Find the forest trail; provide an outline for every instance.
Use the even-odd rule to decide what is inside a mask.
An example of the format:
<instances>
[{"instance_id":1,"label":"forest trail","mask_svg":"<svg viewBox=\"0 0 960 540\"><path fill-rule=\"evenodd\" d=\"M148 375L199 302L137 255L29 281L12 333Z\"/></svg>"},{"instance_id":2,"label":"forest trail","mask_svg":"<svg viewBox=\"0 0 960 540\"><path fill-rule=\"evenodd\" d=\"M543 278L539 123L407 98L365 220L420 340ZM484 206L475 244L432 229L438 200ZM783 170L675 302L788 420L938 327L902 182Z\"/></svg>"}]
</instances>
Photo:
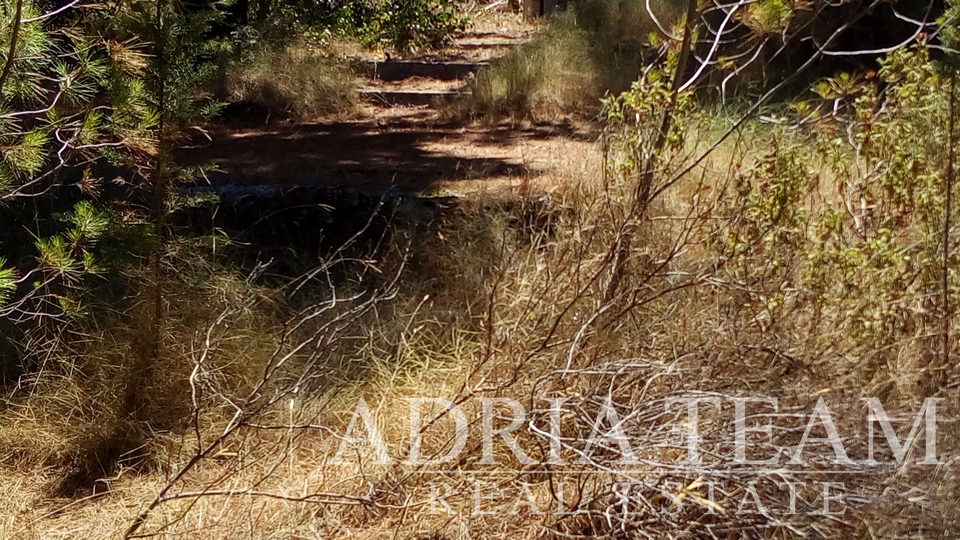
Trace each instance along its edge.
<instances>
[{"instance_id":1,"label":"forest trail","mask_svg":"<svg viewBox=\"0 0 960 540\"><path fill-rule=\"evenodd\" d=\"M589 128L562 121L542 123L528 121L495 123L454 120L447 106L465 92L476 70L534 36L536 26L485 22L459 34L442 50L399 58L369 55L357 61L366 67L366 79L360 94L363 100L359 113L348 119L319 119L303 122L277 121L259 126L233 127L221 124L208 130L210 139L194 140L177 153L182 164L212 163L218 170L207 177L211 184L242 186L286 185L348 187L366 190L396 189L430 195L440 194L463 195L544 188L595 172L601 163L596 134Z\"/></svg>"}]
</instances>

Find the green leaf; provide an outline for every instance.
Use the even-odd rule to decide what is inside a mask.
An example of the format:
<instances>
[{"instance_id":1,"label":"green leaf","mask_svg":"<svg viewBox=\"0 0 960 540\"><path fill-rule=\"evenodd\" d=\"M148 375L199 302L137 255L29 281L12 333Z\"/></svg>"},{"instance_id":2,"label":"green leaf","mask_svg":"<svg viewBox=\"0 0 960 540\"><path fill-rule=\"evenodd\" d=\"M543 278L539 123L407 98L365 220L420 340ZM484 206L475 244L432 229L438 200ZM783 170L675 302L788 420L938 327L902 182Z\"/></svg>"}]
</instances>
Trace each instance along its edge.
<instances>
[{"instance_id":1,"label":"green leaf","mask_svg":"<svg viewBox=\"0 0 960 540\"><path fill-rule=\"evenodd\" d=\"M91 144L95 142L99 133L102 123L103 118L101 113L96 110L91 110L85 117L77 135L78 141L82 144Z\"/></svg>"}]
</instances>

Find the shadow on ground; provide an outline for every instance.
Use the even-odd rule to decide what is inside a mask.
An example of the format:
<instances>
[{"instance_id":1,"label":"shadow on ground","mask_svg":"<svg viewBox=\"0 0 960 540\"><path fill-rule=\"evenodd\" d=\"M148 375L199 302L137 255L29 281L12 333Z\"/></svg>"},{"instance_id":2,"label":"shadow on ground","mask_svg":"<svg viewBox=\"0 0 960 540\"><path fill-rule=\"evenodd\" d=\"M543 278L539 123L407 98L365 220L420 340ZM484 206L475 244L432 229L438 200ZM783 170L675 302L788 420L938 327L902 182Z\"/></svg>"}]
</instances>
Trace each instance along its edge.
<instances>
[{"instance_id":1,"label":"shadow on ground","mask_svg":"<svg viewBox=\"0 0 960 540\"><path fill-rule=\"evenodd\" d=\"M218 169L207 176L212 183L249 184L313 184L364 188L391 186L414 190L427 190L436 184L493 177L537 176L543 171L531 170L515 160L508 159L494 148L498 144L509 144L524 134L471 129L454 124L436 124L409 117L386 123L370 121L329 124L278 125L238 130L214 130L210 139L197 138L178 150L177 159L183 165L212 164ZM531 133L536 138L544 137L544 133Z\"/></svg>"}]
</instances>

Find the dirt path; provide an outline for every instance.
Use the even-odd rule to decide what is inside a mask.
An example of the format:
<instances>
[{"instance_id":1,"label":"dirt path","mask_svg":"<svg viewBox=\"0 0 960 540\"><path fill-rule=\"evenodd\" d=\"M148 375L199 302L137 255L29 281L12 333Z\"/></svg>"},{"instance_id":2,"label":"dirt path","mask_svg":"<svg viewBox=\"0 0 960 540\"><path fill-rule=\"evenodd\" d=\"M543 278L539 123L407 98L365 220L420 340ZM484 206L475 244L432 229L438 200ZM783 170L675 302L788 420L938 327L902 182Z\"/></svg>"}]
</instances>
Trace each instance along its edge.
<instances>
[{"instance_id":1,"label":"dirt path","mask_svg":"<svg viewBox=\"0 0 960 540\"><path fill-rule=\"evenodd\" d=\"M489 125L478 122L458 122L447 119L440 101L453 99L466 87L470 72L533 36L535 27L516 24L498 26L489 23L458 36L450 46L441 51L410 58L367 59L371 74L362 94L368 99L357 118L349 121L322 121L299 123L276 123L258 128L214 128L210 138L180 149L179 156L185 164L213 163L219 170L208 178L214 184L316 184L372 188L395 187L430 194L461 194L552 185L588 174L600 164L595 135L587 125L522 123Z\"/></svg>"}]
</instances>

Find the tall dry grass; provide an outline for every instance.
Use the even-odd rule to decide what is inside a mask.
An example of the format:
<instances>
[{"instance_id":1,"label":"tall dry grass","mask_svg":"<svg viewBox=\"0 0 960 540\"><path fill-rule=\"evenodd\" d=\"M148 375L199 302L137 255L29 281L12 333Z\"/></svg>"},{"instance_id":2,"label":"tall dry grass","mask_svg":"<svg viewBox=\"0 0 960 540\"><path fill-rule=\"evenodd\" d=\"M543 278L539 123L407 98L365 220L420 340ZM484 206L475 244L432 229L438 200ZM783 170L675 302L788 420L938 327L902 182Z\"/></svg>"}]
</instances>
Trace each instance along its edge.
<instances>
[{"instance_id":1,"label":"tall dry grass","mask_svg":"<svg viewBox=\"0 0 960 540\"><path fill-rule=\"evenodd\" d=\"M359 79L348 63L343 60L337 50L344 47L320 48L311 42L296 42L279 49L269 49L258 52L251 61L232 66L227 72L224 91L229 102L237 109L247 108L247 114L254 114L265 118L303 120L324 116L335 115L347 117L354 111L359 102Z\"/></svg>"},{"instance_id":2,"label":"tall dry grass","mask_svg":"<svg viewBox=\"0 0 960 540\"><path fill-rule=\"evenodd\" d=\"M945 464L929 468L914 466L917 451L904 466L867 467L863 397L880 397L888 409L911 421L923 396L956 398L957 378L951 369L932 387L929 374L937 369L929 333L937 319L927 310L905 311L906 322L877 334L857 325L856 294L838 300L813 287L812 271L831 267L808 256L824 232L814 225L842 198L814 179L829 164L809 132L755 126L756 136L731 139L654 201L639 220L634 212L636 165L627 163L629 143L638 126L629 125L621 138L611 129L607 167L598 175L572 173L554 190L521 197L489 196L463 201L431 223L397 223L376 253L332 253L303 278L268 285L200 262L170 285L171 318L163 366L142 392L151 409L133 427L141 445L123 448L113 467L87 476L87 490L68 497L52 491L84 460L73 457L88 446L84 433L111 432L112 391L123 384L123 350L135 350L136 328L107 328L56 353L62 368L37 374L31 389L11 391L0 431L12 449L0 462L4 482L0 538L121 537L131 523L139 523L138 534L186 538L555 538L793 538L797 537L950 538L960 532L953 496L957 489L954 414L944 408L938 449ZM854 464L841 478L850 501L843 515L822 516L823 493L807 481L835 465L830 445L808 446L805 469L741 470L734 466L730 401L718 413L705 406L700 423L703 473L682 468L688 455L677 430L686 420L682 408L666 409L668 399L692 395L716 397L776 397L781 405L771 437L754 445L762 457L797 446L814 403L824 397ZM467 448L441 471L425 466L377 465L372 447L359 444L343 465L331 463L360 396L369 404L392 457L402 461L410 441L406 397L439 397L461 403L469 422ZM538 397L565 398L561 458L576 467L516 466L507 448L498 442L489 474L466 473L482 466L478 397L508 397L524 403L531 417L518 442L534 459L548 456L541 435L549 413ZM623 471L620 449L610 445L577 464L608 399L613 402L644 471ZM687 139L660 158L658 180L671 179L708 145L714 125L691 122ZM436 409L421 437L425 457L442 455L453 443L454 419ZM555 508L561 483L580 514L510 512L503 502L475 497L526 494L541 508ZM656 493L624 510L616 489L624 480L656 486ZM452 514L430 512L431 482L450 485ZM625 274L613 289L611 263L628 228L637 230L625 249ZM713 473L725 481L715 507L708 503L702 478ZM763 496L770 513L736 513L748 494ZM799 512L791 514L781 486L771 480L798 483ZM896 302L911 303L915 290L880 283ZM877 258L859 268L862 291L877 291L869 278ZM841 229L850 253L858 240L848 223ZM900 238L912 246L916 231L904 225Z\"/></svg>"},{"instance_id":3,"label":"tall dry grass","mask_svg":"<svg viewBox=\"0 0 960 540\"><path fill-rule=\"evenodd\" d=\"M648 43L651 35L661 33L649 12L654 12L661 25L670 30L679 18L683 7L666 0L652 1L648 12L646 2L639 0L590 0L573 3L568 11L550 19L544 30L530 42L517 47L504 57L495 59L489 69L480 71L470 85L471 94L453 107L456 115L494 119L505 117L533 118L548 121L564 116L595 117L599 110L599 99L608 94L616 94L627 89L650 59L655 56Z\"/></svg>"},{"instance_id":4,"label":"tall dry grass","mask_svg":"<svg viewBox=\"0 0 960 540\"><path fill-rule=\"evenodd\" d=\"M950 532L956 521L945 495L954 483L947 476L926 477L909 468L881 476L860 475L846 482L851 495L877 499L852 508L843 518L738 516L731 511L757 476L736 476L719 502L729 512L716 517L707 504L695 502L668 518L643 508L611 517L619 473L602 471L618 459L616 452L598 454L578 472L529 471L512 475L474 476L455 472L478 468L480 422L471 421L467 449L442 473L414 467L375 465L371 448L360 445L343 466L329 463L360 396L373 410L392 457L403 459L408 441L406 398L426 396L461 401L469 419L478 418L477 397L510 397L524 403L538 426L547 412L534 396L569 397L562 425L573 439L586 440L606 398L611 397L639 422L627 425L639 458L661 463L681 463L685 455L675 440L681 411L663 418L664 399L694 393L780 397L783 412L803 418L818 395L829 398L840 431L863 434L857 387L872 384L859 358L811 346L810 341L851 339L811 319L812 313L795 299L787 311L756 303L757 287L781 284L738 284L708 242L722 200L712 199L702 187L734 181L728 171L746 170L760 146L725 147L705 168L651 208L629 257L628 276L613 299L607 296L610 250L629 214L624 210L632 189L629 177L571 178L565 187L520 200L494 197L464 202L432 229L400 230L395 240L415 235L416 254L382 253L375 265L388 278L402 264L413 270L395 292L356 317L339 318L358 305L355 300L290 333L318 305L217 271L199 270L191 288L185 282L170 291L172 314L163 367L143 390L149 409L132 429L141 438L115 454L92 458L117 460L110 469L88 469L88 488L69 497L49 491L84 461L78 457L97 437L117 431L113 393L123 385L124 352L134 347L136 333L109 328L56 354L74 359L70 367L38 374L27 395L15 391L0 424L4 442L3 475L13 480L4 484L2 538L117 538L180 470L189 467L144 519L140 533L185 538L473 537L522 538L614 535L639 538L684 534L743 534L766 538L793 537L789 531L817 530L827 538L849 537L865 526L891 539L915 518L888 486L927 485L939 489L927 509L939 516L940 529ZM269 369L276 353L318 335L327 336L315 353L298 354L258 392L267 402L252 401L241 426L223 438L245 397ZM701 426L708 463L721 469L729 456L729 422L705 410ZM570 516L499 511L526 492L542 508L554 508L560 482L587 513ZM425 456L440 455L451 447L452 420L443 414L422 433ZM443 482L454 488L448 502L459 514L430 513L430 483ZM627 476L636 481L671 481L697 493L693 478L665 470ZM804 423L789 422L764 451L796 443ZM518 438L530 456L547 457L528 430ZM490 506L490 514L474 513L476 478ZM503 471L511 470L511 454L501 445L495 449ZM815 488L800 492L807 509L820 505ZM573 442L561 448L565 461L577 461L579 447ZM338 320L345 325L333 335L313 332ZM315 285L309 294L330 301L328 285ZM905 362L886 375L899 380L911 369ZM809 450L812 458L831 455L828 447ZM196 407L190 403L196 388L204 389ZM773 485L755 488L775 498ZM864 450L850 437L851 453ZM229 311L228 326L216 321ZM215 440L210 452L197 453Z\"/></svg>"}]
</instances>

